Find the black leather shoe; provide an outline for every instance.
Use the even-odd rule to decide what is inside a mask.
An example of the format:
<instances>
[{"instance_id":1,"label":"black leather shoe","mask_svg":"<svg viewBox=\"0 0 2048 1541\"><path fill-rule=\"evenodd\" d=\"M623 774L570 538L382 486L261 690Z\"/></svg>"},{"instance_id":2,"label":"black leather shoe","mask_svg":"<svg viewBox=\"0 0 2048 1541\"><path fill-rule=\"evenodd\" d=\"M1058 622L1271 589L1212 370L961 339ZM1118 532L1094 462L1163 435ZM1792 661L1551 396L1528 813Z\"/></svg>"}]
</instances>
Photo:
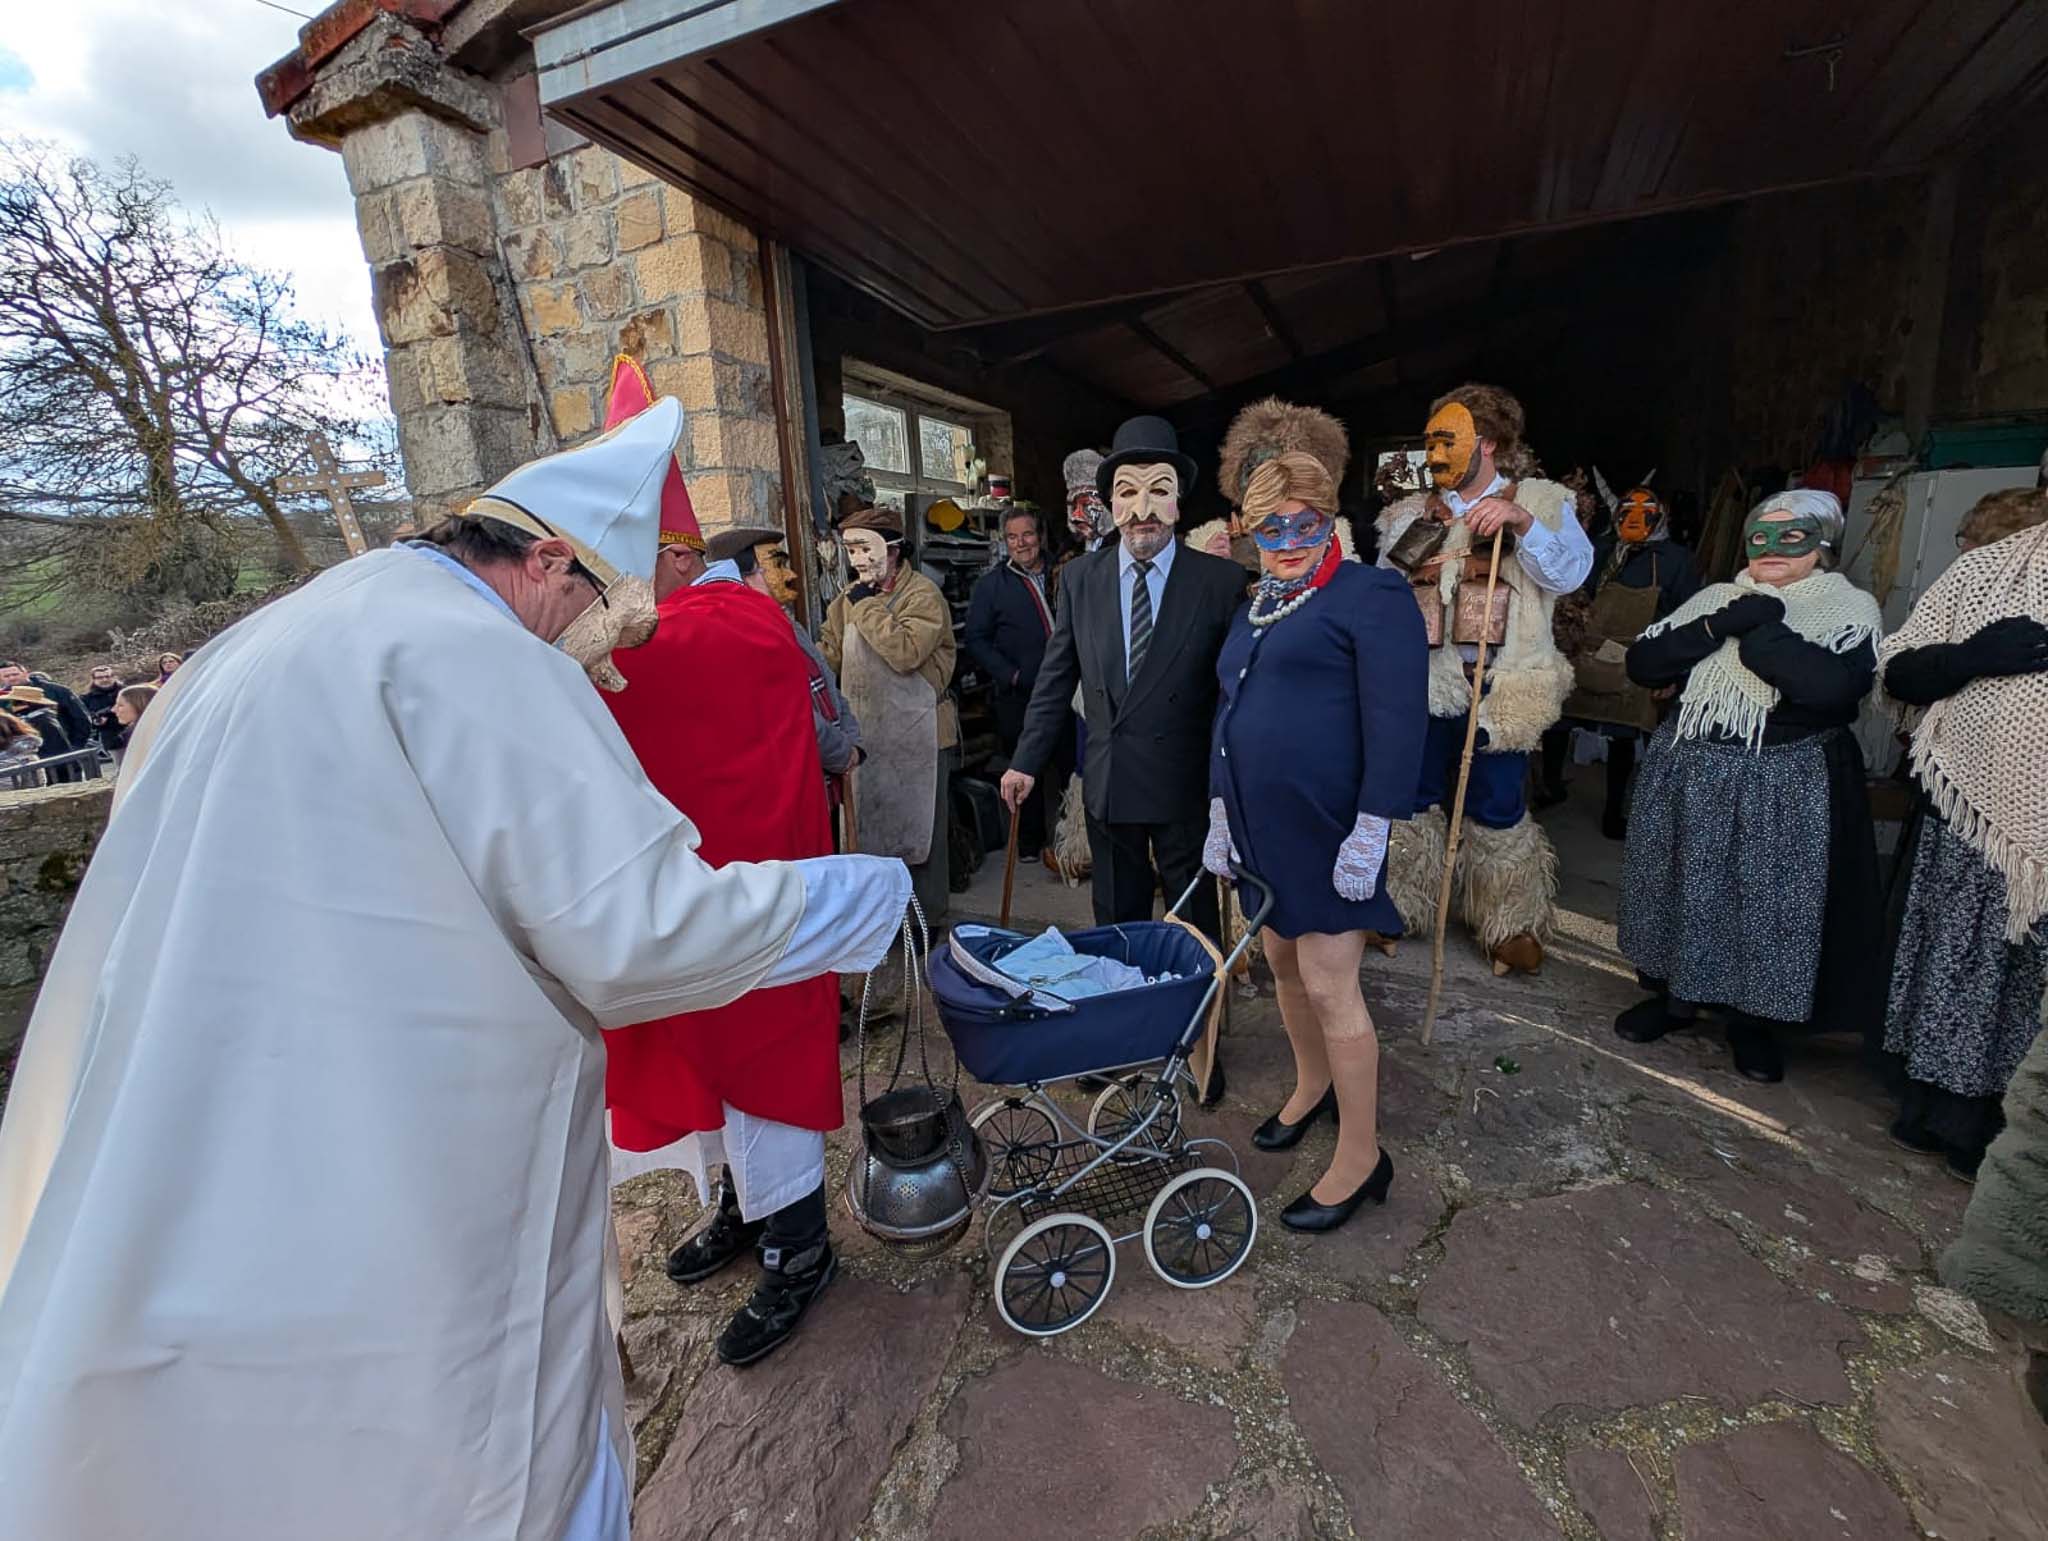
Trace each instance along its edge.
<instances>
[{"instance_id":1,"label":"black leather shoe","mask_svg":"<svg viewBox=\"0 0 2048 1541\"><path fill-rule=\"evenodd\" d=\"M1384 1205L1393 1175L1393 1163L1383 1148L1375 1169L1365 1182L1349 1196L1333 1205L1323 1204L1313 1199L1313 1188L1286 1206L1281 1213L1282 1223L1291 1229L1307 1232L1323 1232L1335 1229L1347 1221L1367 1198Z\"/></svg>"},{"instance_id":2,"label":"black leather shoe","mask_svg":"<svg viewBox=\"0 0 2048 1541\"><path fill-rule=\"evenodd\" d=\"M1614 1030L1619 1037L1633 1043L1651 1043L1688 1024L1670 1015L1666 996L1654 996L1623 1010L1615 1019Z\"/></svg>"},{"instance_id":3,"label":"black leather shoe","mask_svg":"<svg viewBox=\"0 0 2048 1541\"><path fill-rule=\"evenodd\" d=\"M1728 1024L1728 1039L1735 1068L1748 1079L1764 1083L1780 1083L1784 1077L1784 1064L1780 1050L1771 1029L1754 1023L1735 1021Z\"/></svg>"},{"instance_id":4,"label":"black leather shoe","mask_svg":"<svg viewBox=\"0 0 2048 1541\"><path fill-rule=\"evenodd\" d=\"M1219 1049L1212 1063L1212 1073L1207 1094L1199 1099L1199 1106L1205 1110L1210 1110L1219 1105L1226 1091L1227 1083L1224 1067Z\"/></svg>"},{"instance_id":5,"label":"black leather shoe","mask_svg":"<svg viewBox=\"0 0 2048 1541\"><path fill-rule=\"evenodd\" d=\"M804 1315L836 1275L836 1256L827 1240L793 1256L777 1248L764 1248L762 1276L751 1298L728 1323L714 1345L721 1361L732 1367L746 1366L762 1359L794 1334Z\"/></svg>"},{"instance_id":6,"label":"black leather shoe","mask_svg":"<svg viewBox=\"0 0 2048 1541\"><path fill-rule=\"evenodd\" d=\"M1252 1144L1261 1150L1278 1151L1290 1149L1300 1142L1309 1127L1327 1112L1334 1122L1338 1122L1338 1108L1333 1084L1304 1117L1298 1122L1291 1124L1284 1122L1278 1111L1267 1119L1251 1134Z\"/></svg>"},{"instance_id":7,"label":"black leather shoe","mask_svg":"<svg viewBox=\"0 0 2048 1541\"><path fill-rule=\"evenodd\" d=\"M745 1223L738 1214L736 1197L729 1201L721 1194L721 1202L710 1223L669 1254L665 1271L677 1285L691 1285L712 1277L758 1243L763 1233L765 1222Z\"/></svg>"}]
</instances>

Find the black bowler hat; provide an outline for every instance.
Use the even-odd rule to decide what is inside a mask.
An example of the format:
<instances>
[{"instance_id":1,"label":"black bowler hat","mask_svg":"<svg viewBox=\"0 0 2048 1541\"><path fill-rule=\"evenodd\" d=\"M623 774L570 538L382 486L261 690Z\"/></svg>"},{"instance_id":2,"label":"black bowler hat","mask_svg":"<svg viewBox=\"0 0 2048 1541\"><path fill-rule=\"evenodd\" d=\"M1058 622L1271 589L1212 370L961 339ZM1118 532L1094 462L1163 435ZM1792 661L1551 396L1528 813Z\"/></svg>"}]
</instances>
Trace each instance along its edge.
<instances>
[{"instance_id":1,"label":"black bowler hat","mask_svg":"<svg viewBox=\"0 0 2048 1541\"><path fill-rule=\"evenodd\" d=\"M1097 492L1106 504L1110 501L1114 472L1121 465L1171 463L1177 468L1183 500L1193 490L1197 469L1194 460L1180 451L1176 432L1168 420L1155 416L1139 416L1126 421L1116 430L1111 453L1103 459L1096 475Z\"/></svg>"}]
</instances>

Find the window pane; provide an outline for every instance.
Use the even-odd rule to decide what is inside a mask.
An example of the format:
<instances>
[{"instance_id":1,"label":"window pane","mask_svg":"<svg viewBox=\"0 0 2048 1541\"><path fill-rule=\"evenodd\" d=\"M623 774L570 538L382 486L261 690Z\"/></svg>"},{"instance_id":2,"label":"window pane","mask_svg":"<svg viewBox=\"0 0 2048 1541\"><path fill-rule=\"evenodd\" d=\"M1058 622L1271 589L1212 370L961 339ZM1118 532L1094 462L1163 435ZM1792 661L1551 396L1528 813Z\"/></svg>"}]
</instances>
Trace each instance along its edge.
<instances>
[{"instance_id":1,"label":"window pane","mask_svg":"<svg viewBox=\"0 0 2048 1541\"><path fill-rule=\"evenodd\" d=\"M911 474L906 413L898 409L847 393L843 397L846 437L860 445L866 465L873 469L907 475Z\"/></svg>"},{"instance_id":2,"label":"window pane","mask_svg":"<svg viewBox=\"0 0 2048 1541\"><path fill-rule=\"evenodd\" d=\"M968 472L972 443L971 430L963 425L921 414L919 421L922 474L926 477L963 484L970 480Z\"/></svg>"}]
</instances>

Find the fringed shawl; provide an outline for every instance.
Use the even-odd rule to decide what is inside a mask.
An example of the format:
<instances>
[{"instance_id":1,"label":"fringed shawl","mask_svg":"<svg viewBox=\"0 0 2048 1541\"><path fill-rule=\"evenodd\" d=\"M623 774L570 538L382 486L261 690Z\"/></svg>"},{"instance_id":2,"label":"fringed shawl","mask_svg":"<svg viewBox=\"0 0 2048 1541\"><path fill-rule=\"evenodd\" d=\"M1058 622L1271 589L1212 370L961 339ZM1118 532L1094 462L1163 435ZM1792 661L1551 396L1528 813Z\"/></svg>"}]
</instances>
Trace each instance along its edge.
<instances>
[{"instance_id":1,"label":"fringed shawl","mask_svg":"<svg viewBox=\"0 0 2048 1541\"><path fill-rule=\"evenodd\" d=\"M1784 622L1803 639L1836 653L1848 653L1875 640L1881 632L1881 614L1875 599L1837 572L1819 572L1780 589L1760 584L1743 572L1731 582L1709 586L1642 633L1649 637L1712 615L1747 593L1776 596L1785 606ZM1760 747L1767 718L1780 701L1780 693L1741 661L1738 637L1731 637L1693 669L1681 694L1675 728L1678 737L1730 736L1753 748Z\"/></svg>"},{"instance_id":2,"label":"fringed shawl","mask_svg":"<svg viewBox=\"0 0 2048 1541\"><path fill-rule=\"evenodd\" d=\"M1893 703L1902 726L1912 728L1911 767L1942 819L2006 878L2008 903L2007 940L2021 942L2048 910L2048 673L1980 679L1921 711ZM1879 668L1910 648L1966 641L1993 621L2021 615L2048 622L2048 526L2037 526L1960 556L1922 597L1901 629L1884 643Z\"/></svg>"}]
</instances>

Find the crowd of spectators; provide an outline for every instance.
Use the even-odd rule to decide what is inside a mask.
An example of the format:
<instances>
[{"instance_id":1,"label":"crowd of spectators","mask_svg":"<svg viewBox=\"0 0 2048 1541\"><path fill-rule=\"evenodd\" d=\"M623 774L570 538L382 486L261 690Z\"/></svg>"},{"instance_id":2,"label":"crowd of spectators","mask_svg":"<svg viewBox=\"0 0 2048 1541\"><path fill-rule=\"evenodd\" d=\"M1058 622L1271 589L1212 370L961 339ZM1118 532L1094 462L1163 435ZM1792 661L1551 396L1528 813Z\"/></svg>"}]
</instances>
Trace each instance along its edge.
<instances>
[{"instance_id":1,"label":"crowd of spectators","mask_svg":"<svg viewBox=\"0 0 2048 1541\"><path fill-rule=\"evenodd\" d=\"M107 760L118 762L133 726L158 688L183 661L176 653L164 653L158 660L156 678L125 683L111 665L94 665L82 693L17 659L0 662L0 791L95 778Z\"/></svg>"}]
</instances>

